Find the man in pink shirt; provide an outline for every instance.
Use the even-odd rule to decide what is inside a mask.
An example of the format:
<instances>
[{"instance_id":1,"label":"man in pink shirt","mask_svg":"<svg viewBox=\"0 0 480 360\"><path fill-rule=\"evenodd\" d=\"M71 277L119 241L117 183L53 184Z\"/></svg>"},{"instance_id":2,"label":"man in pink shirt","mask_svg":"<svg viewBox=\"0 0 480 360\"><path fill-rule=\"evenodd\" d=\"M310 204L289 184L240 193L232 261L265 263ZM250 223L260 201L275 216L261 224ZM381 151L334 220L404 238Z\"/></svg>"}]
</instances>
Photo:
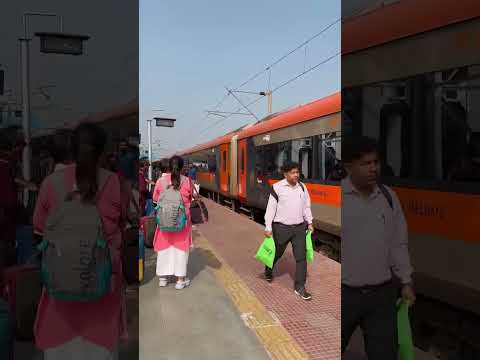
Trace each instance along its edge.
<instances>
[{"instance_id":1,"label":"man in pink shirt","mask_svg":"<svg viewBox=\"0 0 480 360\"><path fill-rule=\"evenodd\" d=\"M304 300L311 300L311 295L306 291L305 286L307 270L306 255L306 230L313 232L311 205L309 194L307 189L299 180L300 173L298 163L291 162L284 165L282 169L285 179L274 184L269 199L265 216L265 234L268 238L273 235L276 249L274 264L280 259L286 249L287 246L291 241L296 262L295 286L293 291ZM265 277L268 282L273 281L273 269L265 267Z\"/></svg>"}]
</instances>

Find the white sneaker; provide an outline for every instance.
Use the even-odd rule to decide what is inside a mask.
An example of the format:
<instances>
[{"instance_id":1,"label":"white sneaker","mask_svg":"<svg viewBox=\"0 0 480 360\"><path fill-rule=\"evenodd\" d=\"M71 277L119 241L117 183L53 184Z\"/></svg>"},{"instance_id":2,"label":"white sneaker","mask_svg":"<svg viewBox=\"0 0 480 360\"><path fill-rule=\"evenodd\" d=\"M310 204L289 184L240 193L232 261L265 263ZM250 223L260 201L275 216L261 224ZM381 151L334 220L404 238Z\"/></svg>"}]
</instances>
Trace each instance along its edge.
<instances>
[{"instance_id":1,"label":"white sneaker","mask_svg":"<svg viewBox=\"0 0 480 360\"><path fill-rule=\"evenodd\" d=\"M177 281L175 287L175 289L180 290L184 289L184 288L189 286L190 284L190 279L185 279L184 281L180 282Z\"/></svg>"},{"instance_id":2,"label":"white sneaker","mask_svg":"<svg viewBox=\"0 0 480 360\"><path fill-rule=\"evenodd\" d=\"M168 278L164 277L160 277L159 280L159 286L162 287L166 287L168 284Z\"/></svg>"}]
</instances>

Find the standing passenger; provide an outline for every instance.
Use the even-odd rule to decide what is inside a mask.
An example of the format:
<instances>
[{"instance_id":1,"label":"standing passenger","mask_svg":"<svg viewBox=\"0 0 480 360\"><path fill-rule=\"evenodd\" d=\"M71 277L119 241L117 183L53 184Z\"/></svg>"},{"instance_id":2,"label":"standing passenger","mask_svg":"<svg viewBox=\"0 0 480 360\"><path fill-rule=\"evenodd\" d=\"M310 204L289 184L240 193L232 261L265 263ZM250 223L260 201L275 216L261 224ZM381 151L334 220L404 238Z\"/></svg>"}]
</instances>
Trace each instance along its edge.
<instances>
[{"instance_id":1,"label":"standing passenger","mask_svg":"<svg viewBox=\"0 0 480 360\"><path fill-rule=\"evenodd\" d=\"M307 273L306 250L306 230L313 232L314 230L312 222L313 218L311 211L311 204L309 194L307 189L303 184L299 182L299 164L291 162L284 165L282 169L285 179L273 185L273 190L269 197L265 218L265 235L268 237L273 236L275 242L276 250L274 264L280 259L290 242L292 243L293 250L296 262L296 271L294 288L295 294L306 300L311 300L311 295L305 290L305 285ZM273 269L265 267L265 277L268 282L273 281Z\"/></svg>"},{"instance_id":2,"label":"standing passenger","mask_svg":"<svg viewBox=\"0 0 480 360\"><path fill-rule=\"evenodd\" d=\"M400 279L402 286L402 298L411 305L415 300L411 277L412 271L408 250L408 232L401 205L395 193L390 189L379 183L380 165L376 142L365 137L350 139L344 139L342 144L343 160L349 175L342 181L342 224L341 233L342 243L341 332L343 353L348 345L351 336L357 327L361 326L364 336L368 360L397 360L397 288L392 280L392 272Z\"/></svg>"},{"instance_id":3,"label":"standing passenger","mask_svg":"<svg viewBox=\"0 0 480 360\"><path fill-rule=\"evenodd\" d=\"M47 177L42 184L36 206L33 220L35 231L41 235L44 231L49 215L53 213L63 199L57 196L58 189L53 187L54 179L62 179L65 184L65 190L70 192L76 190L84 202L96 202L103 224L112 259L112 266L111 291L98 300L89 302L67 302L51 298L44 289L38 307L34 331L37 348L44 350L44 360L68 359L73 360L105 360L118 359L119 336L125 331L126 323L121 321L124 289L120 248L121 248L121 222L120 185L118 176L99 167L99 162L106 143L106 134L101 128L93 124L82 124L75 130L72 138L74 163L66 166ZM106 179L102 187L99 183L101 171Z\"/></svg>"},{"instance_id":4,"label":"standing passenger","mask_svg":"<svg viewBox=\"0 0 480 360\"><path fill-rule=\"evenodd\" d=\"M187 218L186 226L180 231L176 232L167 232L156 229L154 241L154 249L157 253L157 264L156 273L159 278L159 286L164 287L168 285L168 276L177 276L176 289L180 290L190 285L190 280L186 277L189 252L192 242L192 227L190 215L190 207L192 196L192 184L190 179L181 174L184 163L182 158L176 155L170 159L168 169L168 173L163 160L161 164L162 172L166 172L156 183L153 195L153 202L157 203L161 193L171 186L176 190L180 191L185 207Z\"/></svg>"}]
</instances>

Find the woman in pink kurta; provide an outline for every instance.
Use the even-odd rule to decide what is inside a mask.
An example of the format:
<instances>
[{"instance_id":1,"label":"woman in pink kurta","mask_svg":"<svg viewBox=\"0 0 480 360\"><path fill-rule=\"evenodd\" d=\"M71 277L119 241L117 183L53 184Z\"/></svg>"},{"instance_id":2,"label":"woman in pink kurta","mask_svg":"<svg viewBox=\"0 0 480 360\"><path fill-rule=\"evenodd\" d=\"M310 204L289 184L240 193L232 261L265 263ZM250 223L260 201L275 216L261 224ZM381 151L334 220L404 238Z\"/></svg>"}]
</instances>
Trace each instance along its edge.
<instances>
[{"instance_id":1,"label":"woman in pink kurta","mask_svg":"<svg viewBox=\"0 0 480 360\"><path fill-rule=\"evenodd\" d=\"M192 244L192 227L190 213L190 206L192 198L192 184L190 179L180 174L183 167L183 159L177 156L173 156L169 162L169 172L157 180L152 197L154 204L158 202L161 193L169 186L176 183L181 194L185 207L187 218L186 226L181 231L175 232L170 232L160 231L157 226L154 239L154 249L157 253L157 276L159 276L159 285L163 287L168 284L168 276L177 276L176 288L179 290L189 285L190 281L186 277L189 250Z\"/></svg>"},{"instance_id":2,"label":"woman in pink kurta","mask_svg":"<svg viewBox=\"0 0 480 360\"><path fill-rule=\"evenodd\" d=\"M121 204L120 183L117 175L109 172L109 176L98 196L97 206L103 221L108 243L111 251L113 270L111 291L99 300L85 303L60 301L49 297L44 289L38 308L34 331L37 348L45 351L45 359L77 359L76 355L91 359L115 359L118 354L118 346L120 337L126 334L124 283L122 271L121 244ZM36 232L43 233L48 216L58 205L60 200L56 198L56 193L51 183L51 176L64 176L67 190L80 189L77 185L76 174L79 162L72 164L46 178L41 187L34 214L34 227ZM89 145L89 139L97 147L93 155L93 161L99 151L98 146L105 137L104 131L94 125L80 125L76 132L77 146Z\"/></svg>"}]
</instances>

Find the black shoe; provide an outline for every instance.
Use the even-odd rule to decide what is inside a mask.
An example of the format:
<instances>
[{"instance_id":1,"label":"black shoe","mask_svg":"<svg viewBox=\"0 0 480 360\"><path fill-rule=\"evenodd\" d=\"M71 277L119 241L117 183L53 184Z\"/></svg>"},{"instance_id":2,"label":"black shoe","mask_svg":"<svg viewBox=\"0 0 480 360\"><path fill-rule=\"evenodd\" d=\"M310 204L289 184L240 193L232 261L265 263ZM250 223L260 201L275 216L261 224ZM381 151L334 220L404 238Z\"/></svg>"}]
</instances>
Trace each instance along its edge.
<instances>
[{"instance_id":1,"label":"black shoe","mask_svg":"<svg viewBox=\"0 0 480 360\"><path fill-rule=\"evenodd\" d=\"M307 300L307 301L312 299L312 298L311 294L306 291L305 288L304 288L297 290L296 288L295 291L294 291L296 295L300 296L303 300Z\"/></svg>"},{"instance_id":2,"label":"black shoe","mask_svg":"<svg viewBox=\"0 0 480 360\"><path fill-rule=\"evenodd\" d=\"M270 283L273 281L273 272L271 271L265 271L265 280Z\"/></svg>"}]
</instances>

